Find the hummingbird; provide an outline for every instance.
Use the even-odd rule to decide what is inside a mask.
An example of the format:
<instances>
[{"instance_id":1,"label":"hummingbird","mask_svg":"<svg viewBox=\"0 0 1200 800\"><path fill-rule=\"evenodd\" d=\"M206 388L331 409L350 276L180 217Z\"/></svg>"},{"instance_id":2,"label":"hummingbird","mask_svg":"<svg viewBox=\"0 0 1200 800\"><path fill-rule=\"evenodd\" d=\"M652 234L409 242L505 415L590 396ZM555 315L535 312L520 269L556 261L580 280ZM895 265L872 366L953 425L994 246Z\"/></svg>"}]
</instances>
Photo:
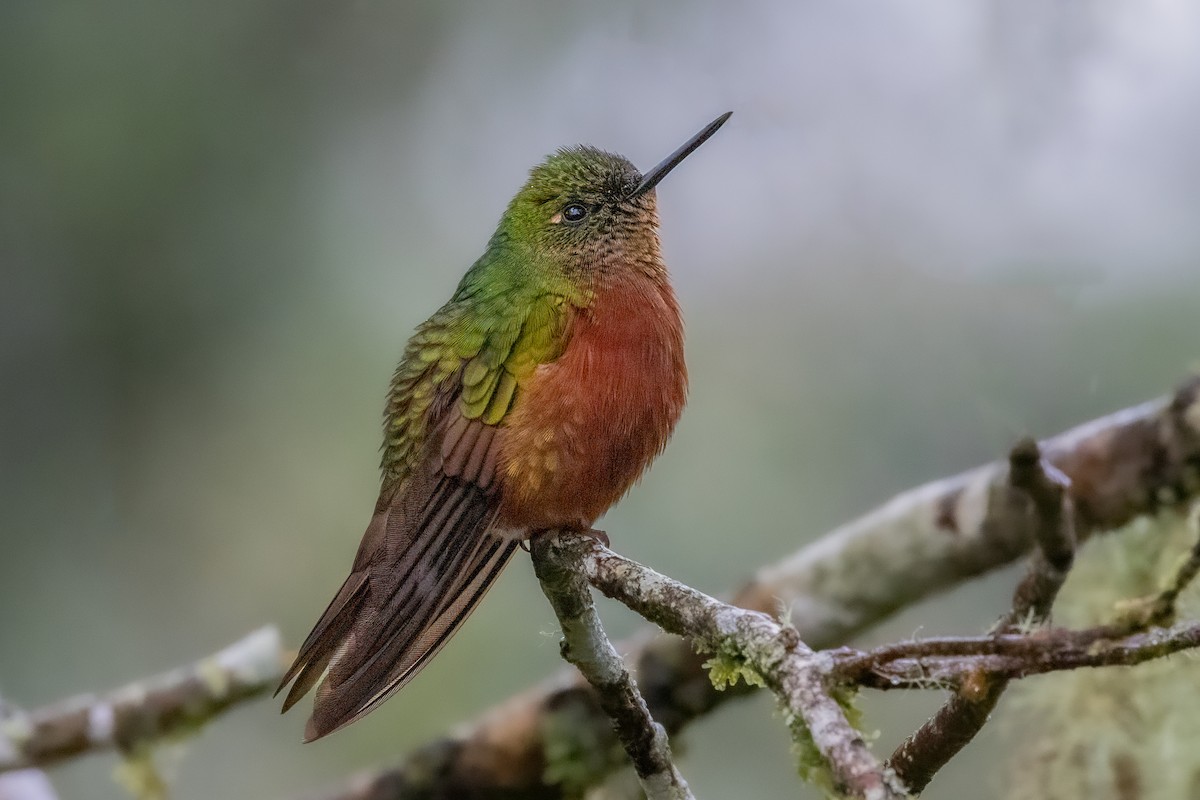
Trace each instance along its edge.
<instances>
[{"instance_id":1,"label":"hummingbird","mask_svg":"<svg viewBox=\"0 0 1200 800\"><path fill-rule=\"evenodd\" d=\"M294 680L282 706L285 712L320 681L304 740L316 740L362 718L407 684L440 650L473 611L523 541L546 530L572 530L605 536L591 526L636 483L666 444L684 408L688 384L681 313L660 250L656 190L660 181L729 119L731 111L718 117L643 176L627 158L588 146L561 149L536 166L504 212L483 254L465 274L449 302L415 330L392 377L385 410L381 490L348 576L300 648L275 694Z\"/></svg>"}]
</instances>

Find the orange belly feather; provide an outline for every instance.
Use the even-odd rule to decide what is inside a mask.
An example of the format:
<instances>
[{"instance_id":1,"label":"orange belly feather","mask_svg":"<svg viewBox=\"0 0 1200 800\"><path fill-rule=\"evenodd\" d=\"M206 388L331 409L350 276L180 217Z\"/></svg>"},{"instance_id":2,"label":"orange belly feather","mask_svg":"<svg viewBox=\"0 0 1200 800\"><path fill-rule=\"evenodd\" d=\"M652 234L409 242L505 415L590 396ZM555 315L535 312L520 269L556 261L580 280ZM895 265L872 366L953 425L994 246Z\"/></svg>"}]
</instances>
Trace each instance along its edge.
<instances>
[{"instance_id":1,"label":"orange belly feather","mask_svg":"<svg viewBox=\"0 0 1200 800\"><path fill-rule=\"evenodd\" d=\"M575 309L568 343L559 359L539 367L521 391L522 396L505 421L505 435L500 455L501 501L497 523L501 528L533 531L554 528L588 528L638 480L653 459L663 450L685 404L687 382L680 311L667 280L642 275L605 288L589 308Z\"/></svg>"}]
</instances>

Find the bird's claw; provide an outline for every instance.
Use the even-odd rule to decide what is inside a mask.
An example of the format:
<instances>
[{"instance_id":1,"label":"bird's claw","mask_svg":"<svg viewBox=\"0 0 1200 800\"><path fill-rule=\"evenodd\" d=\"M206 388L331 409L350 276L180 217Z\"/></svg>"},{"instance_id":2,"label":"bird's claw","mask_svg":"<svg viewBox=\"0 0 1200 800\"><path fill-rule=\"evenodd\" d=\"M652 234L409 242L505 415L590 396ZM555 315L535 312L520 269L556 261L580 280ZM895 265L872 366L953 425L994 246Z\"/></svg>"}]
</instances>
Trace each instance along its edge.
<instances>
[{"instance_id":1,"label":"bird's claw","mask_svg":"<svg viewBox=\"0 0 1200 800\"><path fill-rule=\"evenodd\" d=\"M592 528L579 532L583 535L593 539L607 548L610 547L610 539L607 532Z\"/></svg>"},{"instance_id":2,"label":"bird's claw","mask_svg":"<svg viewBox=\"0 0 1200 800\"><path fill-rule=\"evenodd\" d=\"M573 529L572 532L594 540L607 548L611 546L608 534L604 531L592 528L587 529ZM530 543L534 537L547 534L553 532L552 530L539 530L530 532L529 537L518 542L519 546L526 552L531 552L531 548Z\"/></svg>"}]
</instances>

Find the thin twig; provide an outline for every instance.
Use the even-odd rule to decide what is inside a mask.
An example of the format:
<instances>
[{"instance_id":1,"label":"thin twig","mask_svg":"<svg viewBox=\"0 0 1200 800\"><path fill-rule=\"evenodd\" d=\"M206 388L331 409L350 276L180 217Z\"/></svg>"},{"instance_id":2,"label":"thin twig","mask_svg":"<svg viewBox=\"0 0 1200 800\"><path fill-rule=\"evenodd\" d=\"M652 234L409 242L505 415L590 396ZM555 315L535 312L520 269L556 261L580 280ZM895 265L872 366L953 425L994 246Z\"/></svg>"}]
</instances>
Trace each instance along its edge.
<instances>
[{"instance_id":1,"label":"thin twig","mask_svg":"<svg viewBox=\"0 0 1200 800\"><path fill-rule=\"evenodd\" d=\"M1010 453L1010 485L1028 497L1032 507L1033 519L1031 525L1034 540L1037 546L1026 575L1015 591L1011 610L1002 619L998 627L1008 629L1028 621L1040 623L1048 618L1054 601L1065 580L1074 560L1076 541L1073 505L1069 495L1070 481L1062 472L1043 459L1037 441L1026 439L1016 445Z\"/></svg>"},{"instance_id":2,"label":"thin twig","mask_svg":"<svg viewBox=\"0 0 1200 800\"><path fill-rule=\"evenodd\" d=\"M1044 459L1036 441L1027 438L1016 445L1009 455L1009 482L1012 488L1026 497L1032 518L1030 525L1037 548L1026 575L1014 592L1011 610L1001 618L996 630L1007 633L1026 621L1038 624L1046 620L1073 562L1075 549L1074 511L1069 492L1070 480ZM978 734L1007 687L1010 677L995 671L959 672L971 678L959 682L958 689L935 714L896 749L888 763L911 791L920 793L939 770Z\"/></svg>"},{"instance_id":3,"label":"thin twig","mask_svg":"<svg viewBox=\"0 0 1200 800\"><path fill-rule=\"evenodd\" d=\"M1195 503L1188 522L1194 537L1193 547L1177 569L1170 583L1157 595L1130 601L1124 604L1123 622L1130 632L1145 629L1152 626L1167 626L1173 624L1176 618L1178 597L1194 580L1200 572L1200 503Z\"/></svg>"},{"instance_id":4,"label":"thin twig","mask_svg":"<svg viewBox=\"0 0 1200 800\"><path fill-rule=\"evenodd\" d=\"M267 626L195 664L128 685L103 696L85 695L30 712L17 712L0 721L0 772L31 767L45 767L74 756L117 748L129 753L139 744L198 727L237 704L270 691L281 677L284 665L281 639L277 628Z\"/></svg>"},{"instance_id":5,"label":"thin twig","mask_svg":"<svg viewBox=\"0 0 1200 800\"><path fill-rule=\"evenodd\" d=\"M914 661L926 663L956 659L978 659L989 655L1031 662L1044 656L1048 650L1064 647L1081 650L1105 641L1118 641L1133 633L1120 625L1105 625L1076 631L1048 628L1027 633L999 633L970 637L934 637L887 644L865 652L844 648L829 651L837 661L832 673L835 680L842 683L874 685L870 672L884 674L890 664L900 661Z\"/></svg>"},{"instance_id":6,"label":"thin twig","mask_svg":"<svg viewBox=\"0 0 1200 800\"><path fill-rule=\"evenodd\" d=\"M694 800L689 787L673 763L666 730L653 719L624 662L606 636L584 577L579 550L562 544L560 536L551 533L534 536L530 549L537 577L558 618L563 634L561 646L563 658L576 666L596 691L601 705L610 718L649 800Z\"/></svg>"},{"instance_id":7,"label":"thin twig","mask_svg":"<svg viewBox=\"0 0 1200 800\"><path fill-rule=\"evenodd\" d=\"M882 690L968 687L968 691L978 691L981 684L969 685L974 681L991 682L1075 669L1135 665L1200 647L1200 622L1195 621L1168 628L1157 628L1124 634L1119 627L1105 626L1085 630L1047 629L1030 634L1014 634L923 640L862 652L844 649L829 652L836 661L831 674L835 680Z\"/></svg>"}]
</instances>

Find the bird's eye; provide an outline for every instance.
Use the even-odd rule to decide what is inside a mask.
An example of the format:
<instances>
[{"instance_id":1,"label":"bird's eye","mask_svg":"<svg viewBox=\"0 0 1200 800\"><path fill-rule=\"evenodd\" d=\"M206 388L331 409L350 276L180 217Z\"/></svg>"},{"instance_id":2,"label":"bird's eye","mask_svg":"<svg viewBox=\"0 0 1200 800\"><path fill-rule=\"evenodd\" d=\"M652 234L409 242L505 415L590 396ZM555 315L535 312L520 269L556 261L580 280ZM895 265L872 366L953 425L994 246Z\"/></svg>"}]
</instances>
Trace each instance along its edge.
<instances>
[{"instance_id":1,"label":"bird's eye","mask_svg":"<svg viewBox=\"0 0 1200 800\"><path fill-rule=\"evenodd\" d=\"M577 223L583 220L588 214L588 210L586 206L578 203L570 203L564 207L561 213L563 221L570 223Z\"/></svg>"}]
</instances>

